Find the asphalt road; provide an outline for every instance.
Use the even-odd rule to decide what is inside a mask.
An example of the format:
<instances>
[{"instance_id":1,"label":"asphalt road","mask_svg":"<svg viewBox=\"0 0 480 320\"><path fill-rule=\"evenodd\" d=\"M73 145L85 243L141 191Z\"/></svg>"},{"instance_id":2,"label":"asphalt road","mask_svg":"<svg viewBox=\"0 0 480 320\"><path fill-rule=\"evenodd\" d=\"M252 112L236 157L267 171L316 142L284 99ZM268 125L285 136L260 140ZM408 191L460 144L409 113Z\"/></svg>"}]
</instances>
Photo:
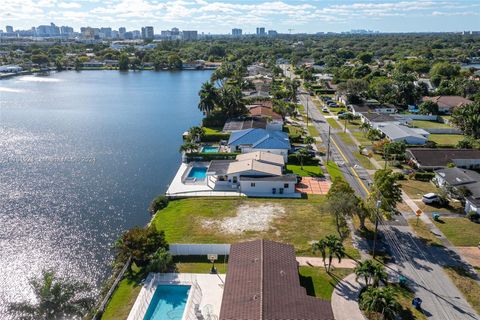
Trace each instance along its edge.
<instances>
[{"instance_id":1,"label":"asphalt road","mask_svg":"<svg viewBox=\"0 0 480 320\"><path fill-rule=\"evenodd\" d=\"M407 277L409 285L415 292L415 296L420 297L423 301L422 307L427 318L442 320L476 320L480 318L467 302L460 292L443 270L443 265L458 265L462 263L454 253L446 248L429 246L419 239L408 225L398 225L394 223L385 223L380 225L379 229L394 259L394 271ZM330 159L338 164L345 178L358 195L364 198L368 195L368 187L372 180L368 173L360 164L353 154L357 150L355 146L351 146L344 143L331 127L330 136ZM309 123L315 125L326 148L328 144L329 125L323 113L318 109L309 95L303 94L299 96L301 105L308 109Z\"/></svg>"}]
</instances>

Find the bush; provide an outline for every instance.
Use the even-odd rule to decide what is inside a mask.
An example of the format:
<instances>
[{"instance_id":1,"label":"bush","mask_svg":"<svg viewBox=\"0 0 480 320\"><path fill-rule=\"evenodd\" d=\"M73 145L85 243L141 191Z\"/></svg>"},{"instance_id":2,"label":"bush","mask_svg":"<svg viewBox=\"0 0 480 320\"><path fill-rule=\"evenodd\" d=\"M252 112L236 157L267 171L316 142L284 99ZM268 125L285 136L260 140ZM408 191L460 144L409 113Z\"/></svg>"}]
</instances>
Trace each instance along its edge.
<instances>
[{"instance_id":1,"label":"bush","mask_svg":"<svg viewBox=\"0 0 480 320\"><path fill-rule=\"evenodd\" d=\"M303 161L303 165L317 165L319 164L319 160L312 157L305 157ZM300 162L296 154L289 154L288 157L288 164L300 165Z\"/></svg>"},{"instance_id":2,"label":"bush","mask_svg":"<svg viewBox=\"0 0 480 320\"><path fill-rule=\"evenodd\" d=\"M153 215L154 214L159 210L161 210L166 207L167 207L169 201L167 197L163 195L160 195L153 199L148 208L148 212Z\"/></svg>"},{"instance_id":3,"label":"bush","mask_svg":"<svg viewBox=\"0 0 480 320\"><path fill-rule=\"evenodd\" d=\"M201 139L202 142L218 142L222 140L227 140L230 138L230 134L226 133L208 133L204 135L203 136Z\"/></svg>"},{"instance_id":4,"label":"bush","mask_svg":"<svg viewBox=\"0 0 480 320\"><path fill-rule=\"evenodd\" d=\"M406 180L406 178L405 174L404 174L400 172L397 172L393 173L393 174L397 180Z\"/></svg>"},{"instance_id":5,"label":"bush","mask_svg":"<svg viewBox=\"0 0 480 320\"><path fill-rule=\"evenodd\" d=\"M415 180L422 181L429 181L435 177L435 174L432 172L415 172L414 176Z\"/></svg>"},{"instance_id":6,"label":"bush","mask_svg":"<svg viewBox=\"0 0 480 320\"><path fill-rule=\"evenodd\" d=\"M298 134L289 134L289 136L290 142L295 143L303 143L303 140L302 135Z\"/></svg>"},{"instance_id":7,"label":"bush","mask_svg":"<svg viewBox=\"0 0 480 320\"><path fill-rule=\"evenodd\" d=\"M239 153L187 153L186 155L187 161L202 161L221 160L234 160Z\"/></svg>"},{"instance_id":8,"label":"bush","mask_svg":"<svg viewBox=\"0 0 480 320\"><path fill-rule=\"evenodd\" d=\"M466 216L470 221L474 222L478 222L480 219L480 214L474 211L471 211L467 213Z\"/></svg>"}]
</instances>

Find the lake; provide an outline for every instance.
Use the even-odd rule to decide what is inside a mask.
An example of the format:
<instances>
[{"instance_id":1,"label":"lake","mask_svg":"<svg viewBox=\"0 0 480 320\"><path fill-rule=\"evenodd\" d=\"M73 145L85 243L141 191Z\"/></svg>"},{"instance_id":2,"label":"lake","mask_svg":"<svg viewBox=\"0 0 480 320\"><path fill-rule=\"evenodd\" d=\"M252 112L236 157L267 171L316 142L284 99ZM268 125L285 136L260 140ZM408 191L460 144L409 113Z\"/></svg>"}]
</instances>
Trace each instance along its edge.
<instances>
[{"instance_id":1,"label":"lake","mask_svg":"<svg viewBox=\"0 0 480 320\"><path fill-rule=\"evenodd\" d=\"M4 315L8 302L32 298L28 280L40 274L42 269L50 269L64 276L86 280L97 288L109 274L109 266L112 260L112 244L124 230L137 225L144 226L150 219L147 209L150 200L157 195L165 192L180 163L179 147L182 142L181 134L190 127L200 123L203 114L197 109L199 88L203 82L209 79L212 71L152 72L84 71L80 72L68 71L43 77L25 76L0 81L0 271L0 315Z\"/></svg>"}]
</instances>

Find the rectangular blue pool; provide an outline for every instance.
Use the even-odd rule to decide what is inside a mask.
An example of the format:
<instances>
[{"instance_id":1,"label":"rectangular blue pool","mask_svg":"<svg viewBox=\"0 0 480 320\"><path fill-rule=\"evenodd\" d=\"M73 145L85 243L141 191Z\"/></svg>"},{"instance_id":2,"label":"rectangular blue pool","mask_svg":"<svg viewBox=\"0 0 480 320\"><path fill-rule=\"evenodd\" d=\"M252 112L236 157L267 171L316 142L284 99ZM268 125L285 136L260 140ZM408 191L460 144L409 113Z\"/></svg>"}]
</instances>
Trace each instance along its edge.
<instances>
[{"instance_id":1,"label":"rectangular blue pool","mask_svg":"<svg viewBox=\"0 0 480 320\"><path fill-rule=\"evenodd\" d=\"M201 152L206 153L218 153L219 149L219 147L211 146L206 146L202 147L202 148Z\"/></svg>"},{"instance_id":2,"label":"rectangular blue pool","mask_svg":"<svg viewBox=\"0 0 480 320\"><path fill-rule=\"evenodd\" d=\"M158 285L153 296L143 320L181 320L187 303L190 286L186 285Z\"/></svg>"},{"instance_id":3,"label":"rectangular blue pool","mask_svg":"<svg viewBox=\"0 0 480 320\"><path fill-rule=\"evenodd\" d=\"M206 178L207 167L192 167L188 175L188 178L194 178L198 180L205 180Z\"/></svg>"}]
</instances>

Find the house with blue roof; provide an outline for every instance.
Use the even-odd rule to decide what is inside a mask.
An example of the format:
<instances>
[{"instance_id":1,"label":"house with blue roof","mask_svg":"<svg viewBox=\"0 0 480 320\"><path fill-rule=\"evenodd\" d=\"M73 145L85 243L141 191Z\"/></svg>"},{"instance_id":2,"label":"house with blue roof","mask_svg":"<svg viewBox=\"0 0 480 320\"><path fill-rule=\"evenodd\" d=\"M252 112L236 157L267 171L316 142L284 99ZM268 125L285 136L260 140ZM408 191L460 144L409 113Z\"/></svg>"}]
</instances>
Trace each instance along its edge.
<instances>
[{"instance_id":1,"label":"house with blue roof","mask_svg":"<svg viewBox=\"0 0 480 320\"><path fill-rule=\"evenodd\" d=\"M254 128L233 132L227 144L231 152L237 152L246 153L260 151L281 155L283 156L286 162L288 158L288 152L291 147L287 133L280 131L274 131L258 128Z\"/></svg>"}]
</instances>

